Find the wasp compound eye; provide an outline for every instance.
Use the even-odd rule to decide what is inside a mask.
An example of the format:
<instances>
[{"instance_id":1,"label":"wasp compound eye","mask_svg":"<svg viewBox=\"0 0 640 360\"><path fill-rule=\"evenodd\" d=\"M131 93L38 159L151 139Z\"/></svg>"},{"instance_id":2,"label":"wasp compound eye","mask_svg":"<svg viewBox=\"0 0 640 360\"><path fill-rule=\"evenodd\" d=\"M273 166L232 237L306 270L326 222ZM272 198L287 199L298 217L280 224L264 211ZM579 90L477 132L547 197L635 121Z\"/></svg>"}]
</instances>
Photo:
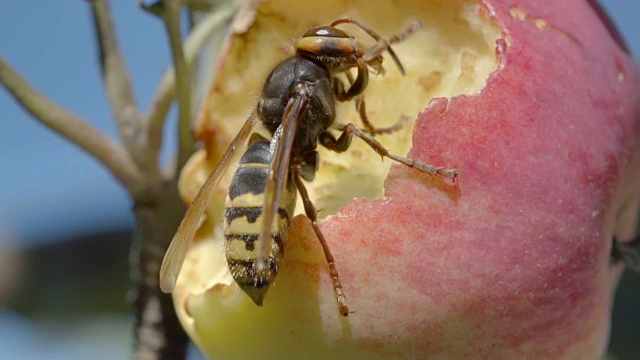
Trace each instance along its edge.
<instances>
[{"instance_id":1,"label":"wasp compound eye","mask_svg":"<svg viewBox=\"0 0 640 360\"><path fill-rule=\"evenodd\" d=\"M313 28L304 33L303 37L315 37L340 38L347 38L350 36L346 32L342 31L342 30L327 26L323 26L319 27Z\"/></svg>"}]
</instances>

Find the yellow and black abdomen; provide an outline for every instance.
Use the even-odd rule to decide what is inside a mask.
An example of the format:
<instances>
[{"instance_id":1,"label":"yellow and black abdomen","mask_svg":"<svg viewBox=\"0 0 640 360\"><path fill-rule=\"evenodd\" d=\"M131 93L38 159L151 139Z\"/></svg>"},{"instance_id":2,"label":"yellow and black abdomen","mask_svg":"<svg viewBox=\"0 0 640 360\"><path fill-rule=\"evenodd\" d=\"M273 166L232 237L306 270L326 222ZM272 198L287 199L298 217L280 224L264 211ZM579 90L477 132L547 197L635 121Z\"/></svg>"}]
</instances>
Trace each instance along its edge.
<instances>
[{"instance_id":1,"label":"yellow and black abdomen","mask_svg":"<svg viewBox=\"0 0 640 360\"><path fill-rule=\"evenodd\" d=\"M266 265L262 271L257 271L256 262L260 245L258 239L262 222L262 210L264 203L264 193L271 159L270 142L255 142L250 145L242 157L231 182L226 202L224 230L225 242L225 252L231 274L240 287L250 296L257 305L261 305L269 286L273 282L278 270L278 264L284 252L283 242L288 232L290 221L295 207L296 191L292 181L287 181L287 186L280 200L278 212L275 217L272 233L272 242L265 261Z\"/></svg>"}]
</instances>

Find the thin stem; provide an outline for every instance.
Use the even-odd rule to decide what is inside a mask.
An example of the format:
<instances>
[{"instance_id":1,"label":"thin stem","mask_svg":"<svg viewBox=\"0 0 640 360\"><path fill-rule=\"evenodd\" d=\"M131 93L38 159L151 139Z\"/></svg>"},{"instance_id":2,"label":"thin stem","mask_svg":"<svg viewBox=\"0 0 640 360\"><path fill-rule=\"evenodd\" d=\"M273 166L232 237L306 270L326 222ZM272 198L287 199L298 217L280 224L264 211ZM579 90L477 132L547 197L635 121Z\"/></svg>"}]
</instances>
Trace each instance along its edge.
<instances>
[{"instance_id":1,"label":"thin stem","mask_svg":"<svg viewBox=\"0 0 640 360\"><path fill-rule=\"evenodd\" d=\"M157 171L158 167L156 159L147 157L147 138L142 117L137 107L128 70L118 47L107 1L103 0L97 0L92 7L96 35L100 51L100 61L103 79L111 110L117 122L120 135L125 147L140 167L144 170Z\"/></svg>"},{"instance_id":2,"label":"thin stem","mask_svg":"<svg viewBox=\"0 0 640 360\"><path fill-rule=\"evenodd\" d=\"M165 0L165 7L163 16L169 39L175 71L176 87L179 108L178 139L178 158L177 171L179 171L193 152L195 147L195 140L191 126L191 98L190 77L184 55L180 26L181 5L180 0Z\"/></svg>"},{"instance_id":3,"label":"thin stem","mask_svg":"<svg viewBox=\"0 0 640 360\"><path fill-rule=\"evenodd\" d=\"M36 119L62 136L92 155L106 166L113 174L129 191L135 197L141 193L144 185L137 167L125 149L92 126L85 120L58 105L40 93L29 84L0 56L0 83L4 85L14 98Z\"/></svg>"},{"instance_id":4,"label":"thin stem","mask_svg":"<svg viewBox=\"0 0 640 360\"><path fill-rule=\"evenodd\" d=\"M155 157L160 150L162 145L163 128L172 102L176 94L175 71L171 68L165 72L154 97L150 111L147 118L148 128L149 150ZM235 1L233 6L227 6L212 13L207 15L205 19L198 23L189 35L184 43L184 57L188 68L192 67L202 49L221 26L233 16L239 4Z\"/></svg>"},{"instance_id":5,"label":"thin stem","mask_svg":"<svg viewBox=\"0 0 640 360\"><path fill-rule=\"evenodd\" d=\"M99 61L100 59L101 70L107 94L110 102L111 108L118 123L122 138L130 152L136 149L130 144L131 140L136 137L139 125L139 114L137 114L137 110L129 75L115 38L115 33L108 5L105 0L97 0L92 7L93 19L100 52Z\"/></svg>"}]
</instances>

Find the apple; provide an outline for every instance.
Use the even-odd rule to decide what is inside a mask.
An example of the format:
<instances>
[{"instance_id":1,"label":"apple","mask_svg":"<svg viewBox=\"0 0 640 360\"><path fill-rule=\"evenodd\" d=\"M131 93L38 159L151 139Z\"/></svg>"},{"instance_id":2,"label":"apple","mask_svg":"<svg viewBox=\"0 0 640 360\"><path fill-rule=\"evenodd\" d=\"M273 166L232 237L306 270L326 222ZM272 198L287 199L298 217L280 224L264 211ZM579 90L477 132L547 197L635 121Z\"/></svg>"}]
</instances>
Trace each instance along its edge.
<instances>
[{"instance_id":1,"label":"apple","mask_svg":"<svg viewBox=\"0 0 640 360\"><path fill-rule=\"evenodd\" d=\"M185 167L179 187L186 201L191 201L232 138L256 105L264 80L279 61L293 54L292 43L308 29L348 15L356 18L387 37L399 32L413 20L420 20L425 28L393 47L406 69L404 78L385 54L385 75L373 76L365 93L369 118L379 127L410 119L399 131L376 138L393 152L422 162L459 169L460 176L455 183L385 161L358 139L345 155L322 151L319 175L308 187L322 218L321 228L334 255L352 314L345 318L339 315L325 258L308 220L302 215L294 218L278 276L260 308L233 282L225 262L220 228L226 187L216 190L178 280L173 299L182 324L196 344L211 358L310 359L374 359L378 358L593 359L602 357L607 347L613 294L624 266L611 262L612 238L629 239L634 235L640 200L640 80L635 62L617 34L592 2L575 0L558 2L493 0L315 1L274 0L261 3L250 26L229 38L196 130L205 147ZM337 121L361 125L352 101L339 104ZM374 42L354 26L340 26L369 45Z\"/></svg>"}]
</instances>

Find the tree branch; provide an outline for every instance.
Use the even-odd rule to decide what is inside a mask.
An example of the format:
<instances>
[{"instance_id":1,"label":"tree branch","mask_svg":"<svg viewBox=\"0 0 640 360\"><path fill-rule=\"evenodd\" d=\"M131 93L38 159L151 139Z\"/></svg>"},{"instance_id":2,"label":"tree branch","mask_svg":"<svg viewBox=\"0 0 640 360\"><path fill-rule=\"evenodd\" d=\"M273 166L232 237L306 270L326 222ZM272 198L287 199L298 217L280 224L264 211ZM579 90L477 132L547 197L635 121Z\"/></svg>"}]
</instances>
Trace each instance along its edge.
<instances>
[{"instance_id":1,"label":"tree branch","mask_svg":"<svg viewBox=\"0 0 640 360\"><path fill-rule=\"evenodd\" d=\"M149 204L138 203L134 211L137 225L130 257L134 286L131 295L133 294L136 319L135 324L135 359L180 360L186 359L187 348L189 341L181 326L174 310L171 294L164 294L159 287L159 269L166 250L184 214L185 207L181 199L174 179L160 183L155 190L155 201Z\"/></svg>"},{"instance_id":2,"label":"tree branch","mask_svg":"<svg viewBox=\"0 0 640 360\"><path fill-rule=\"evenodd\" d=\"M163 130L168 111L176 94L175 72L172 68L166 71L158 88L155 95L147 118L148 140L149 150L155 154L159 152L162 145L162 138ZM206 18L197 24L184 43L184 55L187 68L191 68L203 47L208 43L210 39L221 26L233 16L240 4L239 2L233 2L233 6L227 6L212 13L207 14Z\"/></svg>"},{"instance_id":3,"label":"tree branch","mask_svg":"<svg viewBox=\"0 0 640 360\"><path fill-rule=\"evenodd\" d=\"M107 0L98 0L93 3L92 10L96 35L100 51L100 61L103 80L105 88L110 104L111 110L117 122L120 135L125 147L140 167L144 169L149 167L157 169L157 159L146 157L147 138L143 126L142 116L137 107L128 71L117 44Z\"/></svg>"},{"instance_id":4,"label":"tree branch","mask_svg":"<svg viewBox=\"0 0 640 360\"><path fill-rule=\"evenodd\" d=\"M16 73L4 59L0 56L0 83L4 85L14 98L31 114L39 121L56 132L92 155L105 165L113 174L129 191L134 197L142 191L143 185L138 168L124 148L106 136L83 119L58 105L41 94Z\"/></svg>"}]
</instances>

